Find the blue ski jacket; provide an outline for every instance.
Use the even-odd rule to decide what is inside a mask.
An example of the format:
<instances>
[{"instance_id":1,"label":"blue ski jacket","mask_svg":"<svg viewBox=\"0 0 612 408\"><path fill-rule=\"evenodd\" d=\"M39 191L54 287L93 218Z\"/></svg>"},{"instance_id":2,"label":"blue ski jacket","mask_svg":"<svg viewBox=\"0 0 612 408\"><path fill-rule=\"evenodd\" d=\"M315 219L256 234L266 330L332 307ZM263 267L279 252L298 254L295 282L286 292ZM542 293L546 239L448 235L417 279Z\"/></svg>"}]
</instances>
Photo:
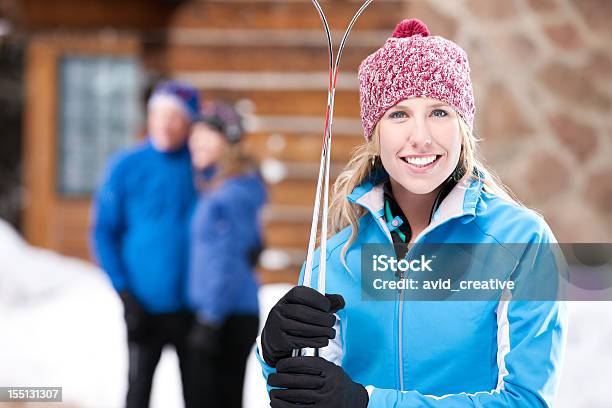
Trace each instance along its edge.
<instances>
[{"instance_id":1,"label":"blue ski jacket","mask_svg":"<svg viewBox=\"0 0 612 408\"><path fill-rule=\"evenodd\" d=\"M246 314L259 315L258 298L258 283L254 270L253 253L262 247L261 228L258 215L259 211L266 201L266 190L264 182L256 172L229 178L216 188L202 193L193 216L191 228L191 242L188 293L191 307L195 312L199 320L216 325L221 325L230 314Z\"/></svg>"},{"instance_id":2,"label":"blue ski jacket","mask_svg":"<svg viewBox=\"0 0 612 408\"><path fill-rule=\"evenodd\" d=\"M93 250L96 259L109 276L115 289L119 291L126 289L133 293L147 311L154 313L174 312L188 307L185 290L185 282L187 277L188 241L189 220L197 197L193 180L191 160L187 146L173 152L159 152L148 140L125 152L119 153L110 160L104 179L94 199L94 207L92 237Z\"/></svg>"},{"instance_id":3,"label":"blue ski jacket","mask_svg":"<svg viewBox=\"0 0 612 408\"><path fill-rule=\"evenodd\" d=\"M490 301L420 301L406 300L404 291L400 290L393 301L364 301L360 275L362 245L366 243L391 244L394 224L385 221L383 188L386 172L358 186L347 198L368 210L360 219L357 239L349 247L343 260L340 252L352 233L350 226L331 237L327 243L325 293L342 293L347 305L337 313L336 336L327 347L320 350L321 356L341 366L352 380L365 386L370 397L368 407L380 408L419 407L549 407L554 404L566 342L567 320L565 303L553 299L532 301L512 300L511 293ZM535 212L507 201L487 191L481 178L477 180L464 178L447 195L434 213L430 225L415 238L414 243L487 243L493 246L503 246L507 243L554 243L556 239L545 221ZM524 276L538 259L523 262L520 253L508 251L517 260L512 274ZM266 377L276 369L267 365L261 356L261 344L259 338L257 355ZM314 256L312 283L318 282L319 254L318 249ZM304 283L303 268L298 283ZM491 275L498 273L495 268L491 268Z\"/></svg>"}]
</instances>

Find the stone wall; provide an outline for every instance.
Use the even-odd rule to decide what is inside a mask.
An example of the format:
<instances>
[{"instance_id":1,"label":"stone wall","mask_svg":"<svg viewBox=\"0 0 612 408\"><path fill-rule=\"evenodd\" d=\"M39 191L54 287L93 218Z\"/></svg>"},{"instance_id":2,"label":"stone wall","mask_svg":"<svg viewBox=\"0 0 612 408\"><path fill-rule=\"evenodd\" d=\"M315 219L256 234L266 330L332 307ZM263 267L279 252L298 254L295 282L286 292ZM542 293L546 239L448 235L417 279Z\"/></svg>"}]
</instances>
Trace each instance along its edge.
<instances>
[{"instance_id":1,"label":"stone wall","mask_svg":"<svg viewBox=\"0 0 612 408\"><path fill-rule=\"evenodd\" d=\"M527 205L544 215L560 242L612 242L612 23L612 0L426 0L407 0L403 16L421 18L427 23L432 33L446 36L461 45L469 55L476 98L476 134L481 140L481 152L486 161Z\"/></svg>"}]
</instances>

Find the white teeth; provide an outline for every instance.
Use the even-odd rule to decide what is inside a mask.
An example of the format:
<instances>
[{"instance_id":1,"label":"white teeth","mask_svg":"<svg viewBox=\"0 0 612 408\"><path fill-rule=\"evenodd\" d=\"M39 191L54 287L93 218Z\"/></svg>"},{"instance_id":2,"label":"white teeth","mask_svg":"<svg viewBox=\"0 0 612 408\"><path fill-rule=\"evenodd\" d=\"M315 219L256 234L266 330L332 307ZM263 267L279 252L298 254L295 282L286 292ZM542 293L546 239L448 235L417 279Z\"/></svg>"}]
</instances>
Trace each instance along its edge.
<instances>
[{"instance_id":1,"label":"white teeth","mask_svg":"<svg viewBox=\"0 0 612 408\"><path fill-rule=\"evenodd\" d=\"M436 160L437 155L430 155L432 156L412 157L405 157L404 160L409 163L414 165L421 166L425 166L431 163Z\"/></svg>"}]
</instances>

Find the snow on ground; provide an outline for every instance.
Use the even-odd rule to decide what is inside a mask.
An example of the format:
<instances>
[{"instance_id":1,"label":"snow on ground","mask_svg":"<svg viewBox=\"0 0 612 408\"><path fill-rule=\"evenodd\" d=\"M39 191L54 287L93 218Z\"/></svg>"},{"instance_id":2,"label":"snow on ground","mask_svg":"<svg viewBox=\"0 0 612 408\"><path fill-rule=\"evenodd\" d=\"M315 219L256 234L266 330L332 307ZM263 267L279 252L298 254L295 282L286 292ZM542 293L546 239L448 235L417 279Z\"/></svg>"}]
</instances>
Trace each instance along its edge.
<instances>
[{"instance_id":1,"label":"snow on ground","mask_svg":"<svg viewBox=\"0 0 612 408\"><path fill-rule=\"evenodd\" d=\"M0 325L2 332L0 339L0 386L63 386L63 402L80 407L105 408L122 407L127 385L127 350L121 303L105 274L92 264L27 245L9 225L0 219ZM151 400L151 408L183 407L178 360L170 346L163 353L155 375ZM256 408L269 406L265 385L256 357L252 354L248 363L244 408ZM266 285L261 289L262 323L272 305L291 287L286 284Z\"/></svg>"},{"instance_id":2,"label":"snow on ground","mask_svg":"<svg viewBox=\"0 0 612 408\"><path fill-rule=\"evenodd\" d=\"M27 245L12 228L0 219L0 325L2 332L0 339L0 386L63 386L64 402L80 407L103 408L122 407L126 389L127 371L127 354L121 304L104 273L91 264ZM612 302L569 302L570 326L567 352L557 407L566 408L597 408L612 407L608 395L612 376L607 368L612 366L612 352L608 343L612 335ZM183 407L177 357L169 347L164 352L155 375L151 403L152 408ZM256 357L252 353L247 366L244 396L245 408L261 408L269 406L265 386ZM261 321L262 325L270 308L291 286L283 284L263 286L260 291Z\"/></svg>"}]
</instances>

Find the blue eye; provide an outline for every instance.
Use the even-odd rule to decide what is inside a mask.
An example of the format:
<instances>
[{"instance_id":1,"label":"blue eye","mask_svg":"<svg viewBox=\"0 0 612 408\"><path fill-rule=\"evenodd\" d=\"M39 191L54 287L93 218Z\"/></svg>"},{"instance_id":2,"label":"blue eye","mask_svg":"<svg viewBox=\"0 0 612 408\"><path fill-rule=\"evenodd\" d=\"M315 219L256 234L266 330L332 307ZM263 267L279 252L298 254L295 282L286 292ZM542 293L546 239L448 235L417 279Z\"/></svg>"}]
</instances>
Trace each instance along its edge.
<instances>
[{"instance_id":1,"label":"blue eye","mask_svg":"<svg viewBox=\"0 0 612 408\"><path fill-rule=\"evenodd\" d=\"M389 118L393 119L405 117L405 112L401 111L396 111L389 114Z\"/></svg>"},{"instance_id":2,"label":"blue eye","mask_svg":"<svg viewBox=\"0 0 612 408\"><path fill-rule=\"evenodd\" d=\"M438 117L444 117L448 115L449 114L445 111L441 109L437 109L433 111L432 110L432 115Z\"/></svg>"}]
</instances>

